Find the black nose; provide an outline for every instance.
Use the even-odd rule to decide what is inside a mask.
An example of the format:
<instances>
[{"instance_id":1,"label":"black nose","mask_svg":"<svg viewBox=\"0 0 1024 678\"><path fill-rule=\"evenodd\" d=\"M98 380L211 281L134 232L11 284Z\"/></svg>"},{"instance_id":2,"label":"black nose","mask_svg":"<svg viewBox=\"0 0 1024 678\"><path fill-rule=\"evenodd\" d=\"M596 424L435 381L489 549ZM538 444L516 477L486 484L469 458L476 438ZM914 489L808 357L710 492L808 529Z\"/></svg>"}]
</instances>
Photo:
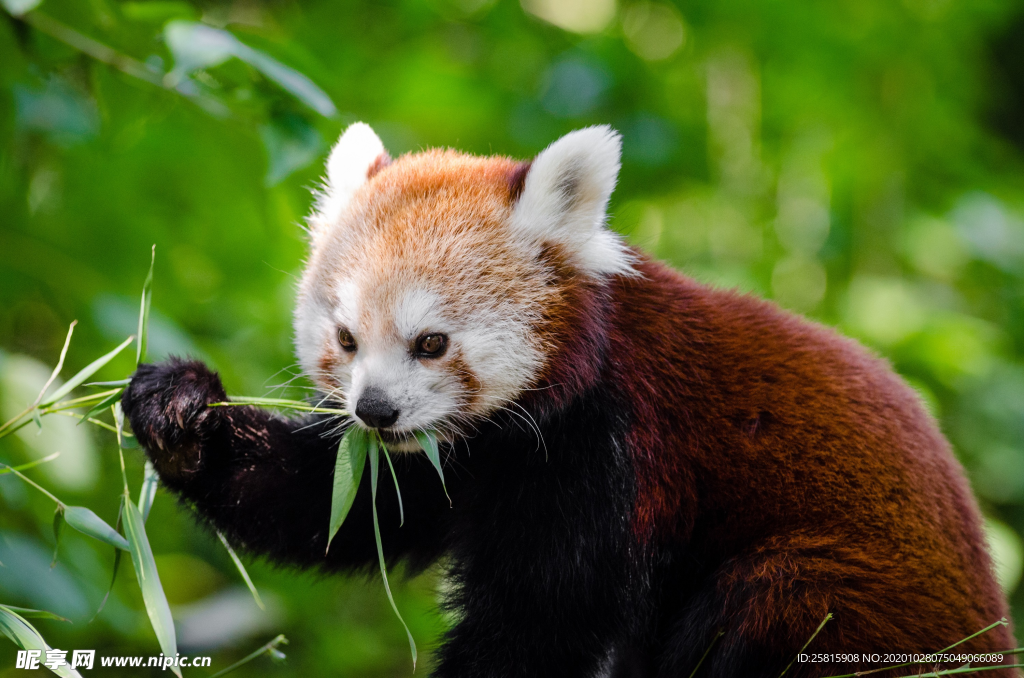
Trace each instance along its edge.
<instances>
[{"instance_id":1,"label":"black nose","mask_svg":"<svg viewBox=\"0 0 1024 678\"><path fill-rule=\"evenodd\" d=\"M368 426L375 428L386 428L397 422L399 411L380 388L368 387L362 394L356 404L355 413L358 418Z\"/></svg>"}]
</instances>

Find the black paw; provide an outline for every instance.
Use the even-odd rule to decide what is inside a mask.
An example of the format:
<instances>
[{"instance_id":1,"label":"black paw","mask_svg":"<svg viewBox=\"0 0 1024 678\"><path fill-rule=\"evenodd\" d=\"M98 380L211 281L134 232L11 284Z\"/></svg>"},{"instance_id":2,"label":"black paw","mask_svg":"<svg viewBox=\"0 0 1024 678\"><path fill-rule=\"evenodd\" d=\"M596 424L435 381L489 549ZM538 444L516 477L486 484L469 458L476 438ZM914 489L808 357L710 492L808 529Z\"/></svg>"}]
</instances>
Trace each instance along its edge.
<instances>
[{"instance_id":1,"label":"black paw","mask_svg":"<svg viewBox=\"0 0 1024 678\"><path fill-rule=\"evenodd\" d=\"M227 400L226 394L217 374L211 371L202 362L172 359L159 365L140 364L129 385L122 396L121 405L133 433L146 451L163 480L183 479L199 470L204 446L216 432L222 416L218 408L208 408L208 404Z\"/></svg>"}]
</instances>

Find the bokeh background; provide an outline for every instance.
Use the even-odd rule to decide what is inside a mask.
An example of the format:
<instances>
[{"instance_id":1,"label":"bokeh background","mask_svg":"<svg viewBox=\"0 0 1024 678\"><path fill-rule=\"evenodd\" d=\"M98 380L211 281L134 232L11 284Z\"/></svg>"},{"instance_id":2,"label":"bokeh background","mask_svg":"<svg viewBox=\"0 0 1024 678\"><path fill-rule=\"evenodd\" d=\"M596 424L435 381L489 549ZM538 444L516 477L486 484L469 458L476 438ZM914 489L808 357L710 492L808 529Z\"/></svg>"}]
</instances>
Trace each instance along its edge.
<instances>
[{"instance_id":1,"label":"bokeh background","mask_svg":"<svg viewBox=\"0 0 1024 678\"><path fill-rule=\"evenodd\" d=\"M79 320L64 373L71 374L133 332L152 243L157 253L150 355L194 354L216 366L233 394L303 396L291 349L290 313L305 247L301 227L326 151L344 126L359 119L371 123L394 155L433 146L529 158L565 131L608 122L624 134L624 167L611 207L611 223L633 242L701 280L762 295L856 337L885 356L918 389L956 448L987 515L990 543L1017 618L1024 621L1024 589L1020 588L1024 516L1024 4L1009 0L688 0L680 3L604 0L211 1L4 0L0 21L0 409L5 420L31 402L58 355L69 322ZM174 609L183 653L212 655L221 669L280 632L289 636L288 662L274 666L264 657L237 672L256 676L408 676L411 670L406 641L377 577L350 579L281 571L250 560L250 573L268 601L268 612L257 611L223 548L162 490L148 524L160 574ZM159 654L127 558L107 609L88 624L109 581L112 551L70 531L52 570L52 502L8 474L0 479L0 602L55 611L74 623L37 622L52 646L139 655ZM53 415L0 443L0 462L19 463L60 450L62 457L31 474L68 503L86 505L113 523L121 484L113 436ZM424 666L447 621L435 611L437 572L404 583L394 574L397 600L419 643ZM16 675L13 644L0 641L0 675ZM133 365L127 352L99 376L123 379ZM135 492L142 475L141 454L131 452L127 469Z\"/></svg>"}]
</instances>

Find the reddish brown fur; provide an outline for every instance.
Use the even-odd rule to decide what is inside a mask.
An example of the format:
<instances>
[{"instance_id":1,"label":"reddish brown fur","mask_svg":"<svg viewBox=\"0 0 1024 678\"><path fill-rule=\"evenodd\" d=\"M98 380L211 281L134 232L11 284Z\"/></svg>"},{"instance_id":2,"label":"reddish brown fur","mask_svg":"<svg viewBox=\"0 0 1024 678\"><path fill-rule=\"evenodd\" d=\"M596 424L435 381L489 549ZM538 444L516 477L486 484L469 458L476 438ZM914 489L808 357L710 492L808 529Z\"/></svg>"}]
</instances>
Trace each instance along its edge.
<instances>
[{"instance_id":1,"label":"reddish brown fur","mask_svg":"<svg viewBox=\"0 0 1024 678\"><path fill-rule=\"evenodd\" d=\"M633 527L642 543L687 542L709 560L726 562L716 575L719 590L753 592L740 621L745 638L772 644L804 642L829 611L836 616L814 643L816 651L933 651L1008 615L1006 605L994 579L977 508L965 478L948 445L915 394L882 362L851 340L753 297L707 288L647 259L638 265L642 278L616 278L610 286L610 312L606 326L611 369L609 380L625 391L634 416L629 443L639 484ZM1010 630L1000 628L960 647L964 652L1010 648L1013 642ZM561 352L558 361L579 363L587 354ZM782 628L790 637L769 636Z\"/></svg>"},{"instance_id":2,"label":"reddish brown fur","mask_svg":"<svg viewBox=\"0 0 1024 678\"><path fill-rule=\"evenodd\" d=\"M707 591L720 596L720 610L749 645L799 648L829 611L836 617L815 640L815 652L934 651L1008 615L985 546L979 511L950 448L914 393L884 363L850 340L753 297L707 288L637 254L639 276L598 280L572 267L570 254L551 244L527 259L508 233L508 223L530 165L505 158L476 158L449 151L430 151L371 168L367 189L355 198L349 222L323 239L315 251L311 287L329 290L336 279L356 278L369 293L364 305L382 317L408 287L426 280L444 289L447 310L471 323L483 299L501 299L517 309L529 309L537 319L526 338L541 358L533 380L517 398L523 405L550 415L596 384L621 392L631 422L626 441L638 485L631 527L641 550L651 554L685 548L694 560L718 564ZM1005 649L1013 645L1009 630L1001 627L959 647L964 651ZM449 368L463 381L470 411L481 384L457 353L451 354Z\"/></svg>"},{"instance_id":3,"label":"reddish brown fur","mask_svg":"<svg viewBox=\"0 0 1024 678\"><path fill-rule=\"evenodd\" d=\"M510 174L508 179L509 187L510 202L514 204L520 197L525 187L526 178L533 163L527 161L519 163Z\"/></svg>"}]
</instances>

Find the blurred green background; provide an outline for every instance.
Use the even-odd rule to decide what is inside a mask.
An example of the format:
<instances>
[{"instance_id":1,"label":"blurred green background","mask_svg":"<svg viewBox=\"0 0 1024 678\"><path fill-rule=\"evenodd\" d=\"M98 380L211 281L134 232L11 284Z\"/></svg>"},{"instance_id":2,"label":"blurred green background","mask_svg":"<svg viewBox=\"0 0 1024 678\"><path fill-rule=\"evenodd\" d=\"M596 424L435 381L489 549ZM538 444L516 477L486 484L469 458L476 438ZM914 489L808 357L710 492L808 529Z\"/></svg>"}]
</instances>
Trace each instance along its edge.
<instances>
[{"instance_id":1,"label":"blurred green background","mask_svg":"<svg viewBox=\"0 0 1024 678\"><path fill-rule=\"evenodd\" d=\"M922 394L956 448L988 517L991 545L1017 618L1024 620L1024 589L1020 587L1024 506L1024 4L1007 0L693 0L676 4L606 0L209 1L3 0L0 29L0 410L5 420L31 402L59 353L69 321L79 320L64 374L71 374L133 332L152 242L157 252L150 355L194 354L216 366L233 394L303 396L302 388L278 388L296 375L289 319L305 246L301 226L327 149L347 123L370 122L394 155L437 145L528 158L567 130L607 122L624 134L624 167L611 207L611 223L635 243L701 280L755 292L855 336L884 355ZM378 579L329 578L250 563L250 572L270 605L258 612L222 547L162 490L148 524L162 579L175 611L183 653L213 655L213 669L223 668L281 631L291 640L283 666L261 658L237 674L277 676L409 676L409 650ZM0 479L0 602L53 610L74 623L37 622L53 647L98 649L100 654L159 654L127 559L111 600L97 620L88 623L108 583L113 554L74 532L66 534L58 564L51 570L53 503L8 474ZM113 524L120 485L115 443L108 433L55 416L0 442L0 461L18 463L60 450L62 459L30 473L68 503L87 505ZM424 667L446 621L435 609L437 574L407 582L394 575L397 600L419 643ZM16 675L13 644L0 642L0 675ZM133 365L127 351L99 376L122 379ZM128 471L135 493L142 476L141 454L131 452Z\"/></svg>"}]
</instances>

